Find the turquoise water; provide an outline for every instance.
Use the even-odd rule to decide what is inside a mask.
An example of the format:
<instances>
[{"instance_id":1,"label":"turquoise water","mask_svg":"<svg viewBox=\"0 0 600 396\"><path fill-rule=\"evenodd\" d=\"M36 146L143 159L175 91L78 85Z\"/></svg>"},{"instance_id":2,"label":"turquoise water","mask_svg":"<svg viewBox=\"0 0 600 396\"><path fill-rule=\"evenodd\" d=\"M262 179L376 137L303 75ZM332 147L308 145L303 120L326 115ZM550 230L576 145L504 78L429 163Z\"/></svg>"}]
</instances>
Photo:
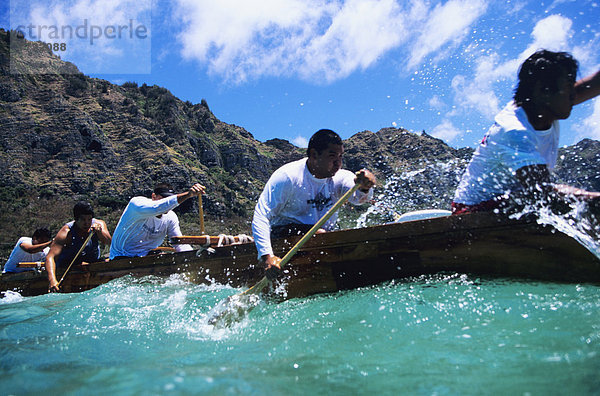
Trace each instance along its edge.
<instances>
[{"instance_id":1,"label":"turquoise water","mask_svg":"<svg viewBox=\"0 0 600 396\"><path fill-rule=\"evenodd\" d=\"M241 291L220 285L204 286L191 284L176 276L168 279L125 277L84 293L48 295L24 298L12 292L0 300L0 394L35 394L120 395L197 394L303 395L308 394L407 394L428 395L487 394L600 394L600 290L598 286L483 279L456 274L399 281L336 294L280 302L263 301L233 328L215 329L207 323L207 315L222 299Z\"/></svg>"}]
</instances>

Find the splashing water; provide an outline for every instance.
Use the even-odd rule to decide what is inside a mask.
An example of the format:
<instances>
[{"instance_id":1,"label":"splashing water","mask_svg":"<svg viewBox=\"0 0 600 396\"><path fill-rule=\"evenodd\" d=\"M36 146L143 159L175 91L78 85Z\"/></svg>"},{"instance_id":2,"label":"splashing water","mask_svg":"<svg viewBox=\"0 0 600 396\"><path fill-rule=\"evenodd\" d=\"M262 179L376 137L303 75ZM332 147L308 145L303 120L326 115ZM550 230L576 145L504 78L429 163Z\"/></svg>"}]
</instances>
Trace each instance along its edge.
<instances>
[{"instance_id":1,"label":"splashing water","mask_svg":"<svg viewBox=\"0 0 600 396\"><path fill-rule=\"evenodd\" d=\"M573 238L600 259L600 222L596 215L591 211L589 206L586 202L579 200L572 200L569 204L569 210L562 214L557 214L547 205L541 204L529 205L525 206L523 210L518 213L513 214L509 217L517 219L525 215L534 214L538 224L549 225L561 232Z\"/></svg>"},{"instance_id":2,"label":"splashing water","mask_svg":"<svg viewBox=\"0 0 600 396\"><path fill-rule=\"evenodd\" d=\"M427 163L419 168L407 170L389 177L381 192L370 207L356 219L354 228L360 228L373 225L397 221L401 214L411 211L426 209L448 209L452 200L454 190L468 162L462 159L455 159L445 162ZM533 214L537 219L538 224L549 225L578 241L600 259L600 220L592 212L586 203L579 200L570 200L569 205L569 210L562 214L555 214L551 208L544 204L527 205L519 213L511 214L510 217L517 219L523 216Z\"/></svg>"},{"instance_id":3,"label":"splashing water","mask_svg":"<svg viewBox=\"0 0 600 396\"><path fill-rule=\"evenodd\" d=\"M375 197L375 202L363 213L359 216L354 227L359 228L396 221L400 215L406 212L424 209L449 209L455 188L466 166L466 161L462 159L456 159L444 162L428 162L418 168L404 171L393 175L388 178L379 195Z\"/></svg>"},{"instance_id":4,"label":"splashing water","mask_svg":"<svg viewBox=\"0 0 600 396\"><path fill-rule=\"evenodd\" d=\"M237 323L241 322L251 310L260 304L262 300L259 295L253 294L246 294L240 293L231 296L217 304L207 315L208 323L218 329L228 328Z\"/></svg>"},{"instance_id":5,"label":"splashing water","mask_svg":"<svg viewBox=\"0 0 600 396\"><path fill-rule=\"evenodd\" d=\"M208 324L218 329L228 328L242 321L248 314L251 311L263 302L263 293L249 293L247 289L245 292L232 295L227 298L216 305L206 316ZM287 281L280 279L264 284L266 288L271 288L270 296L276 296L281 299L286 299L287 295ZM284 269L282 273L288 274L289 269Z\"/></svg>"},{"instance_id":6,"label":"splashing water","mask_svg":"<svg viewBox=\"0 0 600 396\"><path fill-rule=\"evenodd\" d=\"M23 301L23 297L18 293L13 291L6 291L1 293L0 294L0 304L9 304L17 302Z\"/></svg>"}]
</instances>

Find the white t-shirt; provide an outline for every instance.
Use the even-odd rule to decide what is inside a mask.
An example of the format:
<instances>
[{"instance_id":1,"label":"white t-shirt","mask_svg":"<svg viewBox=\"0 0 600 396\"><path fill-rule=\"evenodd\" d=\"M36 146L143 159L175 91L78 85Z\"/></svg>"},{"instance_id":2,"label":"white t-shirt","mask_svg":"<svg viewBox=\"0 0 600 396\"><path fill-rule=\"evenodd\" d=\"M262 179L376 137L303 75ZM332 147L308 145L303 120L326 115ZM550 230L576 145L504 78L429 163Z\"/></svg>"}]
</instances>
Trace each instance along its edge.
<instances>
[{"instance_id":1,"label":"white t-shirt","mask_svg":"<svg viewBox=\"0 0 600 396\"><path fill-rule=\"evenodd\" d=\"M476 150L455 192L454 202L472 205L480 203L522 188L521 184L516 177L516 171L524 166L537 165L547 165L549 172L554 168L558 154L558 144L560 132L558 121L554 121L550 129L546 130L535 130L528 121L525 111L511 102L495 117L495 122L491 127Z\"/></svg>"},{"instance_id":2,"label":"white t-shirt","mask_svg":"<svg viewBox=\"0 0 600 396\"><path fill-rule=\"evenodd\" d=\"M16 266L20 262L29 262L44 261L46 256L51 248L47 247L44 250L40 252L36 253L29 253L21 248L21 244L24 243L32 244L32 237L21 237L16 244L10 255L8 260L4 266L3 273L10 272L21 272L25 271L34 270L34 268L20 268Z\"/></svg>"},{"instance_id":3,"label":"white t-shirt","mask_svg":"<svg viewBox=\"0 0 600 396\"><path fill-rule=\"evenodd\" d=\"M152 250L161 245L165 237L181 236L178 217L170 210L178 206L177 196L175 195L159 200L154 200L144 197L135 197L130 200L119 221L113 235L110 250L110 259L119 256L133 257L146 255ZM175 245L175 251L193 250L190 245Z\"/></svg>"},{"instance_id":4,"label":"white t-shirt","mask_svg":"<svg viewBox=\"0 0 600 396\"><path fill-rule=\"evenodd\" d=\"M286 164L276 170L269 179L255 207L252 225L252 230L259 257L266 254L273 254L270 236L271 227L276 226L294 224L305 224L314 225L339 199L346 192L354 186L355 173L341 169L331 178L318 179L310 173L306 164L307 158ZM358 190L349 200L354 204L362 204L368 201L372 196L372 190L367 194ZM337 222L337 212L321 227L327 230L332 230Z\"/></svg>"}]
</instances>

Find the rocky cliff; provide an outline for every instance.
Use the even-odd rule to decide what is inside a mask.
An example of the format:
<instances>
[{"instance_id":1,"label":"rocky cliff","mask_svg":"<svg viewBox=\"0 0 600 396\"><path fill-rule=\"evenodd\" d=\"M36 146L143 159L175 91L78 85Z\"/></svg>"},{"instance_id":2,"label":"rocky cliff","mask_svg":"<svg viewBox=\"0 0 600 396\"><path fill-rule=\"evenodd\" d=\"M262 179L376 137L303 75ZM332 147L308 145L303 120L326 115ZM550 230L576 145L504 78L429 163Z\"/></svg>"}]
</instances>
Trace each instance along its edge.
<instances>
[{"instance_id":1,"label":"rocky cliff","mask_svg":"<svg viewBox=\"0 0 600 396\"><path fill-rule=\"evenodd\" d=\"M0 188L3 199L2 216L18 223L23 215L37 217L35 212L43 212L48 205L69 208L76 199L92 200L106 217L112 209L120 212L131 196L148 193L157 181L170 181L177 190L184 190L195 180L207 185L210 194L203 201L206 214L213 219L247 218L257 195L273 169L288 161L302 157L302 151L286 141L277 139L263 143L256 140L243 128L222 122L213 115L205 101L195 104L178 100L166 88L126 83L121 86L82 75L74 65L63 61L49 52L44 44L15 40L9 54L10 36L8 32L0 31ZM27 73L27 65L34 63L45 72ZM21 74L10 73L15 67L15 62ZM68 209L59 222L71 215ZM195 210L189 205L182 212Z\"/></svg>"}]
</instances>

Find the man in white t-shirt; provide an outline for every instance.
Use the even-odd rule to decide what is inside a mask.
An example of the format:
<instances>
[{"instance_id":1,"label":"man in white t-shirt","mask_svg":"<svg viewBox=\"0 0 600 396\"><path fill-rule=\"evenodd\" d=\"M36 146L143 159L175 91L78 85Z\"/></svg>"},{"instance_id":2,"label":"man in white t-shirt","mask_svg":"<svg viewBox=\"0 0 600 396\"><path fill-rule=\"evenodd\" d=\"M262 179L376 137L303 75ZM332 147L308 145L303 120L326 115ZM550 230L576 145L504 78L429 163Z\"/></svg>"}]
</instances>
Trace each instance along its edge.
<instances>
[{"instance_id":1,"label":"man in white t-shirt","mask_svg":"<svg viewBox=\"0 0 600 396\"><path fill-rule=\"evenodd\" d=\"M452 214L459 214L491 210L507 206L509 197L520 195L530 202L555 202L566 195L574 196L581 199L598 201L600 194L550 182L550 173L556 164L560 131L558 120L568 118L574 105L595 97L600 94L600 71L576 82L578 63L569 53L540 50L529 57L521 66L519 73L519 81L513 100L495 117L495 121L476 150L457 188L452 205Z\"/></svg>"},{"instance_id":2,"label":"man in white t-shirt","mask_svg":"<svg viewBox=\"0 0 600 396\"><path fill-rule=\"evenodd\" d=\"M166 237L170 238L183 235L180 230L178 217L172 210L187 199L204 194L205 190L204 186L196 183L186 192L177 194L166 184L160 184L156 186L152 194L152 199L140 196L132 198L125 209L115 229L112 239L110 250L110 259L126 257L144 256L161 245ZM193 250L190 245L175 245L175 252Z\"/></svg>"},{"instance_id":3,"label":"man in white t-shirt","mask_svg":"<svg viewBox=\"0 0 600 396\"><path fill-rule=\"evenodd\" d=\"M336 132L326 129L321 129L310 138L307 150L308 157L287 164L276 170L266 184L255 208L252 226L252 230L259 257L264 263L269 275L276 273L279 267L280 258L274 255L271 245L271 237L305 233L338 201L340 197L357 183L361 186L349 200L352 204L364 204L372 198L372 188L376 182L375 176L368 170L362 170L356 174L342 168L343 142ZM336 224L337 214L334 214L318 232L324 232L332 230Z\"/></svg>"},{"instance_id":4,"label":"man in white t-shirt","mask_svg":"<svg viewBox=\"0 0 600 396\"><path fill-rule=\"evenodd\" d=\"M50 248L49 247L52 242L51 234L49 230L45 228L39 228L33 233L32 237L21 237L16 244L10 255L8 260L4 266L3 273L13 273L31 270L35 270L35 268L21 268L17 267L18 263L23 262L43 262Z\"/></svg>"}]
</instances>

